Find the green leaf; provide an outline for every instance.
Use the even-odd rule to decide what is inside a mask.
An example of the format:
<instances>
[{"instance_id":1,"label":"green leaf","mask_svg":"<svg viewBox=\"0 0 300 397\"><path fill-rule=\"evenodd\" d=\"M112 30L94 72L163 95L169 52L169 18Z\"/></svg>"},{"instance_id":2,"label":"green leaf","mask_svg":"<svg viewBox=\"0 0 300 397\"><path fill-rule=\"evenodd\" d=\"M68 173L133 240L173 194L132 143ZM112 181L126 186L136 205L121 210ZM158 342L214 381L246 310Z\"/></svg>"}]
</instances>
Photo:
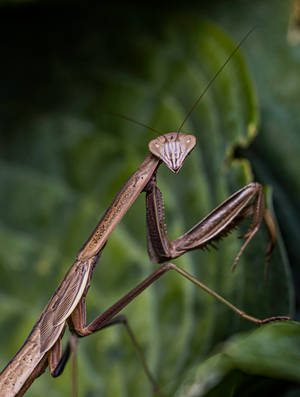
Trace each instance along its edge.
<instances>
[{"instance_id":1,"label":"green leaf","mask_svg":"<svg viewBox=\"0 0 300 397\"><path fill-rule=\"evenodd\" d=\"M163 132L177 129L209 81L234 49L237 44L217 26L193 14L163 15L152 30L139 19L133 20L132 9L126 10L128 19L113 9L106 25L100 23L97 12L90 10L85 20L80 7L54 8L59 11L49 27L47 5L37 24L32 24L32 31L20 35L22 51L15 51L14 35L2 58L7 60L2 94L4 109L1 125L9 134L1 136L0 199L1 348L0 362L3 367L25 340L38 316L96 224L124 183L148 153L147 144L154 134L115 116L111 112L124 114ZM248 146L256 134L259 119L256 92L243 56L239 52L231 60L182 129L196 135L198 144L181 171L176 177L163 167L159 170L158 181L164 197L168 234L171 240L185 232L232 193L253 180L250 163L232 158L237 146ZM172 395L184 380L189 368L200 364L217 345L235 333L254 327L176 274L168 274L137 298L123 311L128 318L154 375L166 395ZM264 258L268 236L263 227L241 258L236 272L232 275L230 269L241 244L235 232L221 242L217 251L194 251L179 259L178 264L251 315L262 318L290 312L293 306L289 269L282 244L277 246L272 256L269 284L263 284ZM156 269L147 256L144 198L140 197L110 237L94 275L87 300L89 322ZM127 335L122 327L113 327L79 341L79 396L151 396L152 392ZM44 395L50 389L52 396L65 396L70 392L69 367L63 376L54 380L46 373L33 383L29 393L32 397ZM46 42L48 46L43 56L37 56ZM35 15L33 4L26 17ZM113 33L107 26L117 28Z\"/></svg>"},{"instance_id":2,"label":"green leaf","mask_svg":"<svg viewBox=\"0 0 300 397\"><path fill-rule=\"evenodd\" d=\"M184 396L189 397L211 396L224 395L237 395L242 392L246 395L246 390L249 389L249 379L251 379L253 384L257 384L262 381L263 377L276 379L286 379L295 382L299 382L299 375L300 353L299 346L300 324L295 322L279 322L268 324L254 331L234 337L219 348L220 352L193 369L186 377L185 381L176 395L176 397Z\"/></svg>"}]
</instances>

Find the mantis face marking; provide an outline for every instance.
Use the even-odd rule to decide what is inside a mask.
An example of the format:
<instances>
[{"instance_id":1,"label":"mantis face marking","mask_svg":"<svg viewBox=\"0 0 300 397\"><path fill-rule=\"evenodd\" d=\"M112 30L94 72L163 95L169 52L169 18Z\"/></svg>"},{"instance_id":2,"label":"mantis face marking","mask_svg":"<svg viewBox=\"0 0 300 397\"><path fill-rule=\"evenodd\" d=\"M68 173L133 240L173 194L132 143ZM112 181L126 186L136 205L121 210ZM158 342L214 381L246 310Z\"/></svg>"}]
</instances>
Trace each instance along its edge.
<instances>
[{"instance_id":1,"label":"mantis face marking","mask_svg":"<svg viewBox=\"0 0 300 397\"><path fill-rule=\"evenodd\" d=\"M173 173L178 173L181 168L186 157L192 150L196 144L196 139L193 135L174 132L171 132L160 136L149 143L149 149L151 153L161 159Z\"/></svg>"}]
</instances>

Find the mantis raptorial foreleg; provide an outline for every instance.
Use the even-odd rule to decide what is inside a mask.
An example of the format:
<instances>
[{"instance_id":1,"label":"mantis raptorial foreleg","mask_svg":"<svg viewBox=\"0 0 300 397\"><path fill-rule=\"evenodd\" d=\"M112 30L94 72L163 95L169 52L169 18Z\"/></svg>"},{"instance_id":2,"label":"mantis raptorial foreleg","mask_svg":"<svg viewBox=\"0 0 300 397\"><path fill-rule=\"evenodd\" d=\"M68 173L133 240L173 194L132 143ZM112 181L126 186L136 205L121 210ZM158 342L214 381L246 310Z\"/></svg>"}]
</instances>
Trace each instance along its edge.
<instances>
[{"instance_id":1,"label":"mantis raptorial foreleg","mask_svg":"<svg viewBox=\"0 0 300 397\"><path fill-rule=\"evenodd\" d=\"M164 212L163 208L162 195L156 183L156 176L154 175L152 179L146 187L147 231L148 252L151 259L154 263L159 263L176 258L189 251L194 249L201 248L213 243L226 235L239 224L242 220L252 216L252 222L248 231L242 238L246 239L235 259L232 268L235 269L240 257L247 246L258 230L263 219L265 212L263 188L259 183L251 183L233 194L187 232L172 242L168 241L164 220ZM271 237L267 252L267 256L269 257L274 245L274 236L275 230L266 222ZM251 198L255 200L250 202Z\"/></svg>"}]
</instances>

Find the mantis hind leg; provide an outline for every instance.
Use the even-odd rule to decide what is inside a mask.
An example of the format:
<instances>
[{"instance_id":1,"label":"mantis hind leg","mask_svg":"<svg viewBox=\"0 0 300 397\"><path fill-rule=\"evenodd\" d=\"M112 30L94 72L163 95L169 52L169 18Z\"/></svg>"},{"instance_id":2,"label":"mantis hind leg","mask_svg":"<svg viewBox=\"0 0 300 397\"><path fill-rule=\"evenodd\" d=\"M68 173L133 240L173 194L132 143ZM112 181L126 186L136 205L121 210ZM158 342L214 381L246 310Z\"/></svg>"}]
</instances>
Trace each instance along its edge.
<instances>
[{"instance_id":1,"label":"mantis hind leg","mask_svg":"<svg viewBox=\"0 0 300 397\"><path fill-rule=\"evenodd\" d=\"M125 315L115 315L110 319L103 322L98 322L94 320L90 325L86 325L86 311L85 300L83 297L75 309L71 317L68 321L69 327L72 333L75 338L87 336L104 329L117 324L123 324L129 336L137 354L139 360L149 381L151 384L154 392L159 396L163 397L155 380L147 364L141 348L137 340L132 329L129 324L127 319ZM64 361L64 355L63 354L61 363L64 367L63 359ZM70 355L69 354L66 348L66 356Z\"/></svg>"},{"instance_id":2,"label":"mantis hind leg","mask_svg":"<svg viewBox=\"0 0 300 397\"><path fill-rule=\"evenodd\" d=\"M49 359L48 357L50 372L53 377L58 377L63 373L65 366L68 361L70 357L76 354L77 340L77 335L72 334L63 352L61 348L61 340L59 339L54 345L49 352Z\"/></svg>"},{"instance_id":3,"label":"mantis hind leg","mask_svg":"<svg viewBox=\"0 0 300 397\"><path fill-rule=\"evenodd\" d=\"M61 339L59 338L51 349L49 353L49 359L48 357L50 372L53 377L58 377L63 373L65 366L71 356L72 364L72 371L71 369L72 375L71 374L72 382L72 388L71 397L77 397L78 393L77 392L78 389L77 384L77 362L76 358L77 348L77 335L72 334L63 353L62 354L61 347Z\"/></svg>"},{"instance_id":4,"label":"mantis hind leg","mask_svg":"<svg viewBox=\"0 0 300 397\"><path fill-rule=\"evenodd\" d=\"M66 365L71 356L72 359L72 397L77 397L77 369L76 354L78 337L83 337L92 334L89 332L84 335L81 333L79 336L76 331L76 324L70 321L70 326L72 334L63 353L61 353L61 343L60 338L51 349L49 353L49 364L51 375L54 377L60 376L63 372ZM123 324L131 340L147 377L152 385L154 392L158 395L162 396L156 383L149 369L141 349L125 315L118 315L97 329L96 328L93 332L99 331L117 324Z\"/></svg>"}]
</instances>

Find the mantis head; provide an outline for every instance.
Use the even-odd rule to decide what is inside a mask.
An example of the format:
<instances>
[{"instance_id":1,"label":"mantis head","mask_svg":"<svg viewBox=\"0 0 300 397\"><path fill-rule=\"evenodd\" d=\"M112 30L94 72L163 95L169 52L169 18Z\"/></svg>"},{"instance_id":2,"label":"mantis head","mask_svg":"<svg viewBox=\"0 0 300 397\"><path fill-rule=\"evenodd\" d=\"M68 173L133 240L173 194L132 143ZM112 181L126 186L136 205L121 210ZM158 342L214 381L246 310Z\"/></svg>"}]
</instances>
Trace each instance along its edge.
<instances>
[{"instance_id":1,"label":"mantis head","mask_svg":"<svg viewBox=\"0 0 300 397\"><path fill-rule=\"evenodd\" d=\"M150 141L148 146L151 153L162 160L173 173L178 173L181 168L186 157L192 150L196 144L196 140L195 136L189 134L185 134L176 132L170 132Z\"/></svg>"}]
</instances>

